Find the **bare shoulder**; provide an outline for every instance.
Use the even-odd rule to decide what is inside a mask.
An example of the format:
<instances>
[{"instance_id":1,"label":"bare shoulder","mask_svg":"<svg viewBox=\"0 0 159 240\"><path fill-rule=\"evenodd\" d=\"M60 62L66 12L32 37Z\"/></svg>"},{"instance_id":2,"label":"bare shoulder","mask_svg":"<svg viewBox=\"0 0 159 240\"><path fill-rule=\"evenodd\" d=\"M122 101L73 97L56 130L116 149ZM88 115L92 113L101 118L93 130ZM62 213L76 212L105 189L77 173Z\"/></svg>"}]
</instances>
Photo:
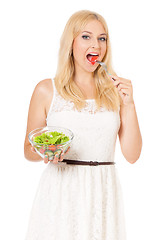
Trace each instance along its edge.
<instances>
[{"instance_id":1,"label":"bare shoulder","mask_svg":"<svg viewBox=\"0 0 159 240\"><path fill-rule=\"evenodd\" d=\"M51 103L53 95L53 92L52 79L46 79L42 80L36 85L31 99L31 103L33 103L33 105L38 104L40 103L41 109L42 107L44 111L46 116L47 116Z\"/></svg>"},{"instance_id":2,"label":"bare shoulder","mask_svg":"<svg viewBox=\"0 0 159 240\"><path fill-rule=\"evenodd\" d=\"M45 80L41 80L37 85L36 84L35 91L42 94L43 96L43 94L47 96L46 97L50 94L52 94L53 90L52 92L53 88L52 83L52 79L43 79Z\"/></svg>"},{"instance_id":3,"label":"bare shoulder","mask_svg":"<svg viewBox=\"0 0 159 240\"><path fill-rule=\"evenodd\" d=\"M44 102L42 103L47 103L51 97L52 100L53 91L52 80L50 79L43 79L45 80L41 80L36 86L34 90L34 95L36 95L40 101Z\"/></svg>"},{"instance_id":4,"label":"bare shoulder","mask_svg":"<svg viewBox=\"0 0 159 240\"><path fill-rule=\"evenodd\" d=\"M46 114L48 114L51 103L53 96L53 92L52 79L45 79L43 80L42 80L37 84L35 89L36 89L38 95L41 95L41 102L44 104L46 116L48 115Z\"/></svg>"}]
</instances>

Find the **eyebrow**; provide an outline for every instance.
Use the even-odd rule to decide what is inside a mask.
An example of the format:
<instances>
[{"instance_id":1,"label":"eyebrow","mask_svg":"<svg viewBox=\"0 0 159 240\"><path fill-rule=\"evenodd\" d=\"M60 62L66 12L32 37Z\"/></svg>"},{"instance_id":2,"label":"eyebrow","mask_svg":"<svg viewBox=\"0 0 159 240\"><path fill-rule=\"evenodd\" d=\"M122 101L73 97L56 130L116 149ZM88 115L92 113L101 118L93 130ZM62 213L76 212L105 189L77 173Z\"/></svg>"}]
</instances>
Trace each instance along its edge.
<instances>
[{"instance_id":1,"label":"eyebrow","mask_svg":"<svg viewBox=\"0 0 159 240\"><path fill-rule=\"evenodd\" d=\"M81 32L83 33L87 33L92 34L92 32L86 31ZM106 35L106 33L101 33L103 34L99 34L102 35Z\"/></svg>"}]
</instances>

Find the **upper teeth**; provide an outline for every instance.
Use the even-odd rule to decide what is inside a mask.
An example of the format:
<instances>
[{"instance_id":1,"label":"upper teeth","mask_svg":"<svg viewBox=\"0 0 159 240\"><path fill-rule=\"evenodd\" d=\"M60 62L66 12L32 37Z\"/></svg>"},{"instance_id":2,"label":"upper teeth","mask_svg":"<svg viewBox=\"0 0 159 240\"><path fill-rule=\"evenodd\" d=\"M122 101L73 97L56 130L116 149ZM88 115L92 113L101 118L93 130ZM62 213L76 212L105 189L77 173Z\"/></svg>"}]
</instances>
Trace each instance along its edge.
<instances>
[{"instance_id":1,"label":"upper teeth","mask_svg":"<svg viewBox=\"0 0 159 240\"><path fill-rule=\"evenodd\" d=\"M91 55L98 56L98 54L92 53L89 54Z\"/></svg>"}]
</instances>

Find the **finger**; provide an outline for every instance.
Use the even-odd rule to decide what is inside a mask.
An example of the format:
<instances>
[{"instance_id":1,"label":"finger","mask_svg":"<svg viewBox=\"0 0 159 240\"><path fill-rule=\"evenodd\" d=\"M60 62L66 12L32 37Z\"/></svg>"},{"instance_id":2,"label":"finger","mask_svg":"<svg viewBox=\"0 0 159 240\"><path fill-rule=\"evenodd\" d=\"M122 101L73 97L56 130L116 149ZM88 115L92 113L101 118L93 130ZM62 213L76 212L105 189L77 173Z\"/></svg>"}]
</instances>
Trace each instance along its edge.
<instances>
[{"instance_id":1,"label":"finger","mask_svg":"<svg viewBox=\"0 0 159 240\"><path fill-rule=\"evenodd\" d=\"M59 161L63 161L64 153L61 153Z\"/></svg>"},{"instance_id":2,"label":"finger","mask_svg":"<svg viewBox=\"0 0 159 240\"><path fill-rule=\"evenodd\" d=\"M115 81L111 80L113 81L113 85L117 88L118 88L118 86L122 83L118 80Z\"/></svg>"},{"instance_id":3,"label":"finger","mask_svg":"<svg viewBox=\"0 0 159 240\"><path fill-rule=\"evenodd\" d=\"M70 151L70 147L69 146L65 153L66 154Z\"/></svg>"},{"instance_id":4,"label":"finger","mask_svg":"<svg viewBox=\"0 0 159 240\"><path fill-rule=\"evenodd\" d=\"M116 80L121 80L126 81L126 80L130 81L127 79L123 78L116 75L110 75L110 77L115 79Z\"/></svg>"},{"instance_id":5,"label":"finger","mask_svg":"<svg viewBox=\"0 0 159 240\"><path fill-rule=\"evenodd\" d=\"M62 150L59 161L63 161L63 159L64 155L68 153L70 149L70 148L69 146L65 153L62 151L64 150Z\"/></svg>"},{"instance_id":6,"label":"finger","mask_svg":"<svg viewBox=\"0 0 159 240\"><path fill-rule=\"evenodd\" d=\"M110 79L113 81L119 80L120 78L119 77L114 75L110 75Z\"/></svg>"},{"instance_id":7,"label":"finger","mask_svg":"<svg viewBox=\"0 0 159 240\"><path fill-rule=\"evenodd\" d=\"M117 87L119 91L122 89L126 89L130 88L126 85L121 83L121 85L120 83Z\"/></svg>"},{"instance_id":8,"label":"finger","mask_svg":"<svg viewBox=\"0 0 159 240\"><path fill-rule=\"evenodd\" d=\"M44 157L44 163L46 163L47 165L48 161L48 156L46 154Z\"/></svg>"},{"instance_id":9,"label":"finger","mask_svg":"<svg viewBox=\"0 0 159 240\"><path fill-rule=\"evenodd\" d=\"M130 84L126 84L121 82L118 80L113 83L115 87L117 87L119 90L123 88L128 88L126 89L131 88L131 85Z\"/></svg>"},{"instance_id":10,"label":"finger","mask_svg":"<svg viewBox=\"0 0 159 240\"><path fill-rule=\"evenodd\" d=\"M57 164L59 160L59 156L60 155L56 154L53 160L53 163Z\"/></svg>"},{"instance_id":11,"label":"finger","mask_svg":"<svg viewBox=\"0 0 159 240\"><path fill-rule=\"evenodd\" d=\"M111 79L114 82L114 85L117 82L126 84L130 86L132 83L131 83L131 80L119 77L121 77L115 76L114 75L111 75ZM113 79L115 79L113 80ZM114 81L114 80L116 80Z\"/></svg>"},{"instance_id":12,"label":"finger","mask_svg":"<svg viewBox=\"0 0 159 240\"><path fill-rule=\"evenodd\" d=\"M121 92L129 96L131 95L129 94L131 94L129 89L121 89Z\"/></svg>"}]
</instances>

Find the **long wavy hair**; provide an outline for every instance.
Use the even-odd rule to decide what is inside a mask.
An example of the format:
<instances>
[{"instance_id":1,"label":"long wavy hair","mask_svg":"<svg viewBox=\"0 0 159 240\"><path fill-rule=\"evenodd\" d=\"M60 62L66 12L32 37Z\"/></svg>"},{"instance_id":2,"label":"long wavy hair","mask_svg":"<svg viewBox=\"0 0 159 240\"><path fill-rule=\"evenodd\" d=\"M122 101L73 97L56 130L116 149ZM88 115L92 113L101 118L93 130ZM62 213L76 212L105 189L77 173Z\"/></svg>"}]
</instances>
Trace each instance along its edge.
<instances>
[{"instance_id":1,"label":"long wavy hair","mask_svg":"<svg viewBox=\"0 0 159 240\"><path fill-rule=\"evenodd\" d=\"M74 39L78 36L87 23L93 20L98 20L103 26L105 30L107 38L106 40L107 46L106 53L102 61L106 64L109 73L115 75L116 75L112 67L112 63L111 48L108 29L107 25L103 17L97 13L90 11L86 10L82 10L73 14L68 21L66 25L63 33L61 38L60 45L59 55L57 69L55 79L54 77L55 82L55 86L58 92L64 99L69 100L73 102L76 109L80 110L84 107L86 103L84 95L77 85L73 79L74 77L75 68L73 54L73 43ZM95 98L97 109L104 105L109 111L118 111L120 106L121 100L120 96L117 90L114 86L108 75L103 68L99 65L93 73L94 76L96 93Z\"/></svg>"}]
</instances>

